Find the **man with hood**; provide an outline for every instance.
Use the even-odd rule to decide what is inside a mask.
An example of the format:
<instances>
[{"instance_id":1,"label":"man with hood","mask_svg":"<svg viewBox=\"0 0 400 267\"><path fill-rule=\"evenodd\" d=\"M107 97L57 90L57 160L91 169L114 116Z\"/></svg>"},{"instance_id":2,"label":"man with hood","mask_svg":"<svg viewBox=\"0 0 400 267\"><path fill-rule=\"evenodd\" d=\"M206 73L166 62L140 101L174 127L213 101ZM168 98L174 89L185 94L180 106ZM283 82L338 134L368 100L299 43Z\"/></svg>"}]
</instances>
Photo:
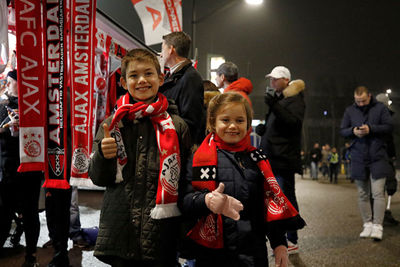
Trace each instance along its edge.
<instances>
[{"instance_id":1,"label":"man with hood","mask_svg":"<svg viewBox=\"0 0 400 267\"><path fill-rule=\"evenodd\" d=\"M265 102L269 109L266 118L266 125L260 124L256 129L256 133L262 136L260 146L267 154L273 172L281 188L293 206L299 211L295 193L295 173L302 173L301 150L301 138L305 107L303 92L305 85L302 80L295 80L291 82L291 75L289 69L283 66L276 66L270 73L265 76L270 79L270 89L267 90L264 97ZM291 231L287 233L288 247L288 253L298 253L298 236L296 231Z\"/></svg>"},{"instance_id":2,"label":"man with hood","mask_svg":"<svg viewBox=\"0 0 400 267\"><path fill-rule=\"evenodd\" d=\"M343 137L353 139L350 147L351 163L351 178L354 179L357 186L359 199L358 200L360 210L363 221L363 230L360 234L360 238L371 238L377 241L381 241L383 234L383 223L385 211L385 182L391 171L386 146L387 148L386 136L391 135L393 127L392 119L388 109L381 103L376 100L365 86L360 86L355 89L354 94L355 103L346 108L341 124L340 132ZM371 193L373 200L373 207L371 207L370 197Z\"/></svg>"},{"instance_id":3,"label":"man with hood","mask_svg":"<svg viewBox=\"0 0 400 267\"><path fill-rule=\"evenodd\" d=\"M251 100L248 95L252 92L253 88L251 81L247 79L242 77L238 79L238 68L235 63L230 62L226 62L221 64L216 71L217 75L216 79L217 87L223 89L223 93L230 92L236 92L242 95L249 103L252 108Z\"/></svg>"}]
</instances>

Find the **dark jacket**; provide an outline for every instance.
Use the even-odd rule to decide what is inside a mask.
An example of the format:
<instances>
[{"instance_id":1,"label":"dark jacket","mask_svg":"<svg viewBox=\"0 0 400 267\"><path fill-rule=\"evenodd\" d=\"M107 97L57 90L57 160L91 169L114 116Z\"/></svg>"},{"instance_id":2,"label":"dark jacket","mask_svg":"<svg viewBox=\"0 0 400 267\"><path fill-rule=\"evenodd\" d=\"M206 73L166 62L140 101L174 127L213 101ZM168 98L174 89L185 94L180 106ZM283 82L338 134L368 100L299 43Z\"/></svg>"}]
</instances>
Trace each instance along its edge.
<instances>
[{"instance_id":1,"label":"dark jacket","mask_svg":"<svg viewBox=\"0 0 400 267\"><path fill-rule=\"evenodd\" d=\"M354 179L364 180L368 178L366 170L368 168L374 179L387 177L390 168L386 148L385 136L391 133L393 127L391 117L387 108L381 103L376 101L375 97L372 97L369 105L362 107L357 106L355 103L346 108L341 124L340 134L344 137L353 139L350 146L351 164L351 177ZM358 127L364 124L368 124L370 131L368 135L361 138L356 137L353 132L354 127Z\"/></svg>"},{"instance_id":2,"label":"dark jacket","mask_svg":"<svg viewBox=\"0 0 400 267\"><path fill-rule=\"evenodd\" d=\"M9 128L1 128L0 131L0 181L10 183L15 178L17 174L17 170L20 163L19 152L19 136L14 137L12 136ZM18 109L18 97L10 96L7 95L8 99L3 101L0 105L0 123L3 124L10 122L8 115L7 106L12 109Z\"/></svg>"},{"instance_id":3,"label":"dark jacket","mask_svg":"<svg viewBox=\"0 0 400 267\"><path fill-rule=\"evenodd\" d=\"M204 90L201 75L193 68L191 60L187 60L170 76L165 80L163 85L160 87L159 92L163 93L166 97L175 101L179 111L179 115L187 124L189 128L192 140L198 140L197 136L199 135L199 125L202 121L202 117L205 116L203 107L204 103Z\"/></svg>"},{"instance_id":4,"label":"dark jacket","mask_svg":"<svg viewBox=\"0 0 400 267\"><path fill-rule=\"evenodd\" d=\"M161 261L165 267L175 262L176 250L176 242L179 224L179 217L157 220L153 220L150 216L150 211L155 205L160 163L155 131L149 117L147 117L139 120L129 121L125 118L121 121L123 125L120 129L127 155L128 161L123 170L123 182L115 184L117 165L117 158L106 159L102 156L100 145L104 134L103 127L99 128L93 147L94 153L90 161L89 174L94 184L106 187L101 213L99 234L96 243L94 255L104 262L111 263L114 257L144 261ZM178 116L176 106L170 104L168 111L172 118L179 139L182 164L184 164L190 141L186 123ZM110 124L112 117L108 117L105 122Z\"/></svg>"},{"instance_id":5,"label":"dark jacket","mask_svg":"<svg viewBox=\"0 0 400 267\"><path fill-rule=\"evenodd\" d=\"M310 161L313 162L317 163L321 160L322 156L320 148L313 148L310 152ZM313 156L314 155L316 156Z\"/></svg>"},{"instance_id":6,"label":"dark jacket","mask_svg":"<svg viewBox=\"0 0 400 267\"><path fill-rule=\"evenodd\" d=\"M286 240L284 236L284 232L279 229L270 229L264 221L263 183L264 179L257 166L249 157L248 154L240 153L232 153L222 150L218 150L218 159L217 176L216 181L224 183L225 187L224 193L225 193L241 201L245 209L240 212L240 221L235 221L222 215L223 227L224 248L216 250L203 247L193 243L192 254L196 259L210 260L210 262L224 262L222 266L268 266L268 261L265 235L267 234L273 248L279 245L286 245ZM192 175L192 160L187 164L187 174L186 179L181 180L178 204L183 214L185 219L195 221L202 216L208 215L210 212L205 203L204 199L208 191L195 191L191 185Z\"/></svg>"},{"instance_id":7,"label":"dark jacket","mask_svg":"<svg viewBox=\"0 0 400 267\"><path fill-rule=\"evenodd\" d=\"M300 157L301 145L302 127L305 110L305 105L303 92L300 92L292 96L286 97L282 94L278 101L274 102L270 107L269 112L266 117L266 128L265 132L262 136L260 146L266 153L270 162L273 171L282 170L289 170L295 172L301 173L301 155Z\"/></svg>"}]
</instances>

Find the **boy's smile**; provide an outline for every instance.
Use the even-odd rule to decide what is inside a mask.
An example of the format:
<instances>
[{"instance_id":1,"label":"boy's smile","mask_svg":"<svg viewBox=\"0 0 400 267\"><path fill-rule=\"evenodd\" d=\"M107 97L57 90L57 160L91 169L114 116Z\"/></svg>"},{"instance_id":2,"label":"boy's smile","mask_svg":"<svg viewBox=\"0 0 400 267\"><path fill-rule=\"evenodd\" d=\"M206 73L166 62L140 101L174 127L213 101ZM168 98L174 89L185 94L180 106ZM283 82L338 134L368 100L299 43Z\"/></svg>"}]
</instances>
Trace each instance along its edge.
<instances>
[{"instance_id":1,"label":"boy's smile","mask_svg":"<svg viewBox=\"0 0 400 267\"><path fill-rule=\"evenodd\" d=\"M242 103L233 103L221 107L216 117L216 121L215 130L217 135L225 142L229 144L236 144L244 138L247 133L247 117L246 113L245 108Z\"/></svg>"},{"instance_id":2,"label":"boy's smile","mask_svg":"<svg viewBox=\"0 0 400 267\"><path fill-rule=\"evenodd\" d=\"M158 74L155 66L151 62L134 60L129 63L127 69L126 73L126 77L121 77L121 82L124 88L129 91L130 95L137 101L148 103L146 104L152 103L157 94L159 88L163 83L163 74Z\"/></svg>"}]
</instances>

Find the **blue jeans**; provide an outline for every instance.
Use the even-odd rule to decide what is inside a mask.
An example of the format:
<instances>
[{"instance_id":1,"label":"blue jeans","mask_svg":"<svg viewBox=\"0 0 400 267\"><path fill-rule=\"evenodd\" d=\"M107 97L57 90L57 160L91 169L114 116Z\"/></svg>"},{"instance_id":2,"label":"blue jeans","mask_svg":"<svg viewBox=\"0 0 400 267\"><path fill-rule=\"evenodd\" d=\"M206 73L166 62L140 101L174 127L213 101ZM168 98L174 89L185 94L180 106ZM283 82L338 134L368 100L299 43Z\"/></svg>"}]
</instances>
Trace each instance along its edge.
<instances>
[{"instance_id":1,"label":"blue jeans","mask_svg":"<svg viewBox=\"0 0 400 267\"><path fill-rule=\"evenodd\" d=\"M70 220L69 235L71 239L76 241L78 239L82 238L81 235L81 230L80 215L78 203L78 187L76 186L72 186L71 202L70 211Z\"/></svg>"},{"instance_id":2,"label":"blue jeans","mask_svg":"<svg viewBox=\"0 0 400 267\"><path fill-rule=\"evenodd\" d=\"M298 204L296 199L295 188L295 174L293 171L281 170L273 170L274 173L277 181L283 192L291 203L296 209L298 211L299 211ZM295 244L297 244L298 238L297 231L288 231L287 234L287 239L291 242Z\"/></svg>"},{"instance_id":3,"label":"blue jeans","mask_svg":"<svg viewBox=\"0 0 400 267\"><path fill-rule=\"evenodd\" d=\"M313 162L312 160L311 165L311 178L314 179L318 179L318 162Z\"/></svg>"}]
</instances>

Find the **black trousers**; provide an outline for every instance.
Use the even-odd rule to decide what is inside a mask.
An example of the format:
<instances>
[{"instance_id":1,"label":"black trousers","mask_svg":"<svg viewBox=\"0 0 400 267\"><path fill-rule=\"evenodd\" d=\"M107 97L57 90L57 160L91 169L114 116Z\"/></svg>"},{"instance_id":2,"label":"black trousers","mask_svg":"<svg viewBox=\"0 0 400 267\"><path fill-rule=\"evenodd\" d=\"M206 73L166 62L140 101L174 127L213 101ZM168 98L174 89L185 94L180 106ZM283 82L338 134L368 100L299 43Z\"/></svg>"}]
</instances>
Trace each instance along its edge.
<instances>
[{"instance_id":1,"label":"black trousers","mask_svg":"<svg viewBox=\"0 0 400 267\"><path fill-rule=\"evenodd\" d=\"M60 189L46 188L45 191L46 195L45 200L45 205L47 224L50 240L51 238L53 242L53 246L55 250L55 254L63 253L67 253L68 245L70 218L71 193L71 189Z\"/></svg>"},{"instance_id":2,"label":"black trousers","mask_svg":"<svg viewBox=\"0 0 400 267\"><path fill-rule=\"evenodd\" d=\"M13 216L18 210L22 215L23 225L25 234L26 244L26 255L30 255L36 252L37 243L40 230L40 224L38 212L38 205L41 182L43 176L43 172L26 172L24 173L17 173L14 180L4 183L0 183L0 196L1 200L0 213L0 245L3 246L9 234L10 229Z\"/></svg>"}]
</instances>

